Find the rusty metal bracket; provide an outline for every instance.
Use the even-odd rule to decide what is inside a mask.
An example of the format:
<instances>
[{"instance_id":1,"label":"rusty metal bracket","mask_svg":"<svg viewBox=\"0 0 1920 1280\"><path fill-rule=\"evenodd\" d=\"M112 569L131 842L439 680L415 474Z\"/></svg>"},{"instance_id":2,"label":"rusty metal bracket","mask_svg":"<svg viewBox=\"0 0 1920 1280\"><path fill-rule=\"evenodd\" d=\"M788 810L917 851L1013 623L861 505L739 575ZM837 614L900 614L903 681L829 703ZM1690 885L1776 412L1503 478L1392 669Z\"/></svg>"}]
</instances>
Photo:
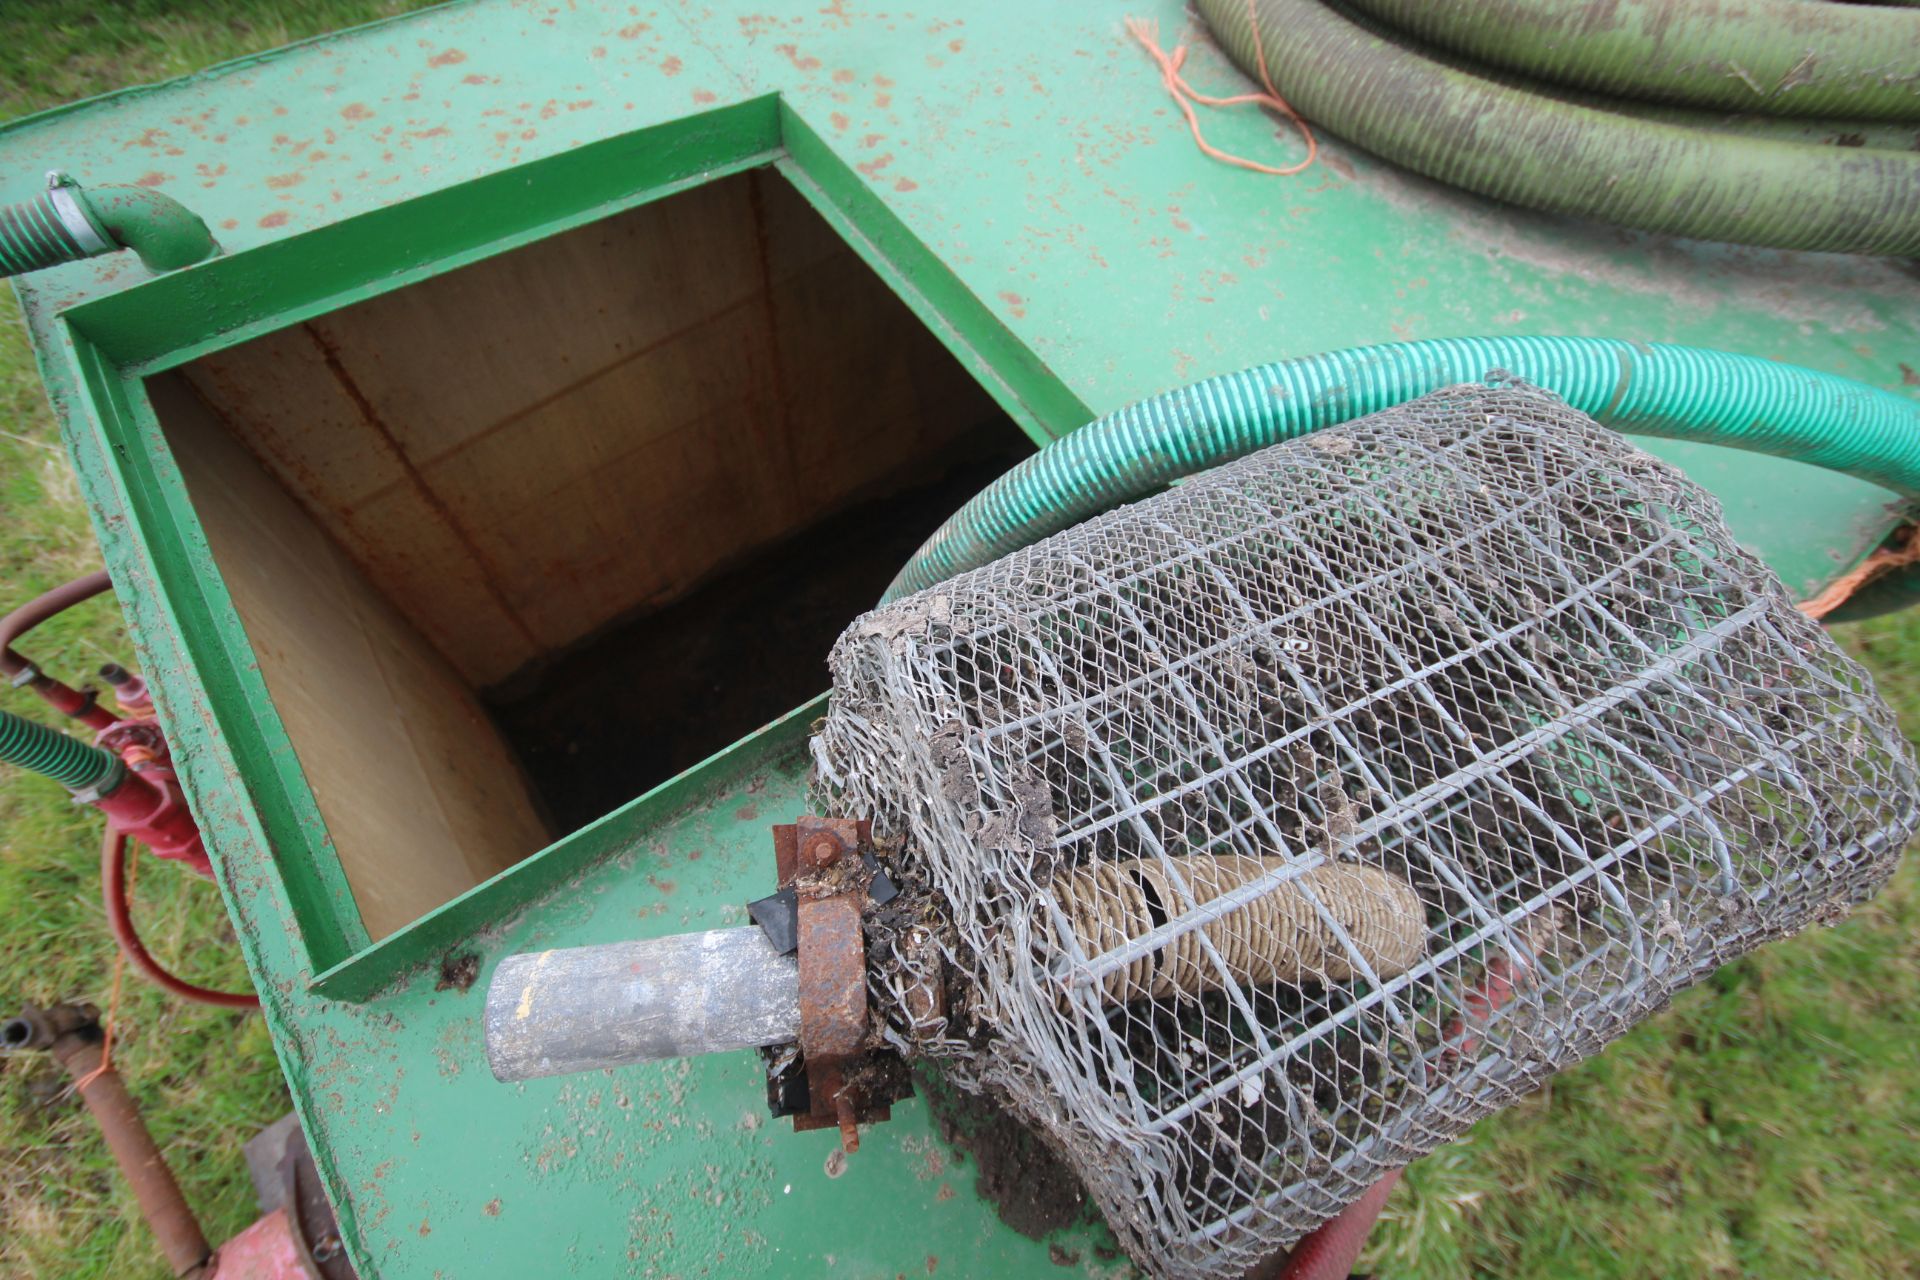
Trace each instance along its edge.
<instances>
[{"instance_id":1,"label":"rusty metal bracket","mask_svg":"<svg viewBox=\"0 0 1920 1280\"><path fill-rule=\"evenodd\" d=\"M807 1081L808 1109L793 1116L796 1132L837 1126L846 1153L858 1150L858 1125L889 1119L890 1098L870 1097L855 1080L855 1069L868 1052L869 1017L862 914L875 873L871 859L863 857L871 839L867 821L801 816L796 822L772 827L779 888L795 895L800 1022L798 1043Z\"/></svg>"}]
</instances>

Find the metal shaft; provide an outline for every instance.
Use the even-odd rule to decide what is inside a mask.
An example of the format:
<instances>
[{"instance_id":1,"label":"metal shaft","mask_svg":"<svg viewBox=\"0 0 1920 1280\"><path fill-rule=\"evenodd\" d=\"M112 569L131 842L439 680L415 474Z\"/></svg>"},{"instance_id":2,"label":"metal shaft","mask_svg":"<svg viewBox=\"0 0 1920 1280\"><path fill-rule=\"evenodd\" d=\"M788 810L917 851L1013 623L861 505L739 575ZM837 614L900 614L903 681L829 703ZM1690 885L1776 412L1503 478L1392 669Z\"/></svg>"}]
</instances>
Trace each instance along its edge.
<instances>
[{"instance_id":1,"label":"metal shaft","mask_svg":"<svg viewBox=\"0 0 1920 1280\"><path fill-rule=\"evenodd\" d=\"M777 954L758 927L747 926L595 946L519 954L502 960L490 981L485 1016L487 1055L496 1079L509 1082L661 1059L787 1043L797 1038L800 1023L798 967L794 957Z\"/></svg>"}]
</instances>

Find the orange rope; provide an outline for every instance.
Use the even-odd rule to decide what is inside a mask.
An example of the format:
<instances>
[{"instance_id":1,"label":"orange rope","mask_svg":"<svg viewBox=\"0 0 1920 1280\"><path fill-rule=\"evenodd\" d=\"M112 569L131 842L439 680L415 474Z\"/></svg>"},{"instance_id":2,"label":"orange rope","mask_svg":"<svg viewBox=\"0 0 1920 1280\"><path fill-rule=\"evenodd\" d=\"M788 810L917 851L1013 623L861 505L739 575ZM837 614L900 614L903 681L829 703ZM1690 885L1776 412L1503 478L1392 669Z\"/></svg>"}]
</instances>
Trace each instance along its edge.
<instances>
[{"instance_id":1,"label":"orange rope","mask_svg":"<svg viewBox=\"0 0 1920 1280\"><path fill-rule=\"evenodd\" d=\"M1161 70L1162 82L1184 115L1198 149L1207 156L1227 164L1274 176L1295 176L1313 164L1317 155L1317 140L1307 123L1281 96L1272 83L1254 10L1254 0L1248 0L1248 14L1260 77L1266 92L1214 97L1195 91L1180 74L1187 52L1187 45L1176 45L1169 55L1158 43L1158 22L1128 17L1125 28L1143 46ZM1224 152L1205 141L1194 107L1194 102L1216 108L1253 102L1284 117L1299 133L1308 148L1306 157L1294 165L1275 167Z\"/></svg>"},{"instance_id":2,"label":"orange rope","mask_svg":"<svg viewBox=\"0 0 1920 1280\"><path fill-rule=\"evenodd\" d=\"M98 1077L111 1069L111 1057L120 1001L125 957L124 950L116 946L115 951L108 1012L104 1024L104 1031L99 1066L74 1082L75 1093L81 1092ZM136 888L139 858L131 859L128 872L127 895L130 900Z\"/></svg>"},{"instance_id":3,"label":"orange rope","mask_svg":"<svg viewBox=\"0 0 1920 1280\"><path fill-rule=\"evenodd\" d=\"M1841 606L1864 585L1888 572L1920 562L1920 539L1912 525L1895 531L1886 544L1872 553L1853 569L1836 580L1816 596L1797 605L1800 612L1820 620Z\"/></svg>"}]
</instances>

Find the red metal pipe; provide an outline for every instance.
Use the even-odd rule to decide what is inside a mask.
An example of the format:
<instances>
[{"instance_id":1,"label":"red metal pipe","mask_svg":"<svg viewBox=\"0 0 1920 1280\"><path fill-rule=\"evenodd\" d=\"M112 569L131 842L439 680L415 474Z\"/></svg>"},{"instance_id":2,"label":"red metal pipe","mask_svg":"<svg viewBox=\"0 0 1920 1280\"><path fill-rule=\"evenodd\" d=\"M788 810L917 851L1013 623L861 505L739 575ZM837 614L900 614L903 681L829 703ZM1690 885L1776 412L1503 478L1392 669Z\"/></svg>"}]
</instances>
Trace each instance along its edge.
<instances>
[{"instance_id":1,"label":"red metal pipe","mask_svg":"<svg viewBox=\"0 0 1920 1280\"><path fill-rule=\"evenodd\" d=\"M41 1010L30 1006L4 1025L6 1050L47 1049L75 1079L78 1093L93 1116L176 1277L201 1277L211 1251L199 1224L120 1075L104 1059L97 1011L91 1006L64 1004Z\"/></svg>"},{"instance_id":2,"label":"red metal pipe","mask_svg":"<svg viewBox=\"0 0 1920 1280\"><path fill-rule=\"evenodd\" d=\"M0 674L14 680L32 672L25 684L56 709L102 731L117 723L114 714L97 705L91 695L80 692L40 671L32 662L13 650L15 639L61 612L113 588L109 575L103 571L86 575L47 592L0 617Z\"/></svg>"},{"instance_id":3,"label":"red metal pipe","mask_svg":"<svg viewBox=\"0 0 1920 1280\"><path fill-rule=\"evenodd\" d=\"M248 1009L259 1008L258 996L254 992L237 993L214 990L181 979L161 966L145 947L132 920L127 888L126 868L129 840L126 834L110 824L106 830L102 848L101 867L103 900L110 929L126 957L144 977L174 995L201 1003L222 1007Z\"/></svg>"}]
</instances>

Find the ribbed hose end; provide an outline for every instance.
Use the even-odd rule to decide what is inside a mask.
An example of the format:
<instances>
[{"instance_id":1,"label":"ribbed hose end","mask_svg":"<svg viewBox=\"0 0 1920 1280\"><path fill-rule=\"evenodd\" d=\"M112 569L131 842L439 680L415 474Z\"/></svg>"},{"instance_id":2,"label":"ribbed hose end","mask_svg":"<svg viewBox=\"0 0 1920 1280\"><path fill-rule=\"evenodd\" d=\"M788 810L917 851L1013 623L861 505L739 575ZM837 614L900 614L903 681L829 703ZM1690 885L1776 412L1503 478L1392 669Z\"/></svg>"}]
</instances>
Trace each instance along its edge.
<instances>
[{"instance_id":1,"label":"ribbed hose end","mask_svg":"<svg viewBox=\"0 0 1920 1280\"><path fill-rule=\"evenodd\" d=\"M63 224L50 194L43 193L30 200L0 207L0 276L12 276L90 257Z\"/></svg>"},{"instance_id":2,"label":"ribbed hose end","mask_svg":"<svg viewBox=\"0 0 1920 1280\"><path fill-rule=\"evenodd\" d=\"M74 792L84 792L110 782L121 767L119 759L109 752L0 708L0 764L8 764L51 778Z\"/></svg>"}]
</instances>

